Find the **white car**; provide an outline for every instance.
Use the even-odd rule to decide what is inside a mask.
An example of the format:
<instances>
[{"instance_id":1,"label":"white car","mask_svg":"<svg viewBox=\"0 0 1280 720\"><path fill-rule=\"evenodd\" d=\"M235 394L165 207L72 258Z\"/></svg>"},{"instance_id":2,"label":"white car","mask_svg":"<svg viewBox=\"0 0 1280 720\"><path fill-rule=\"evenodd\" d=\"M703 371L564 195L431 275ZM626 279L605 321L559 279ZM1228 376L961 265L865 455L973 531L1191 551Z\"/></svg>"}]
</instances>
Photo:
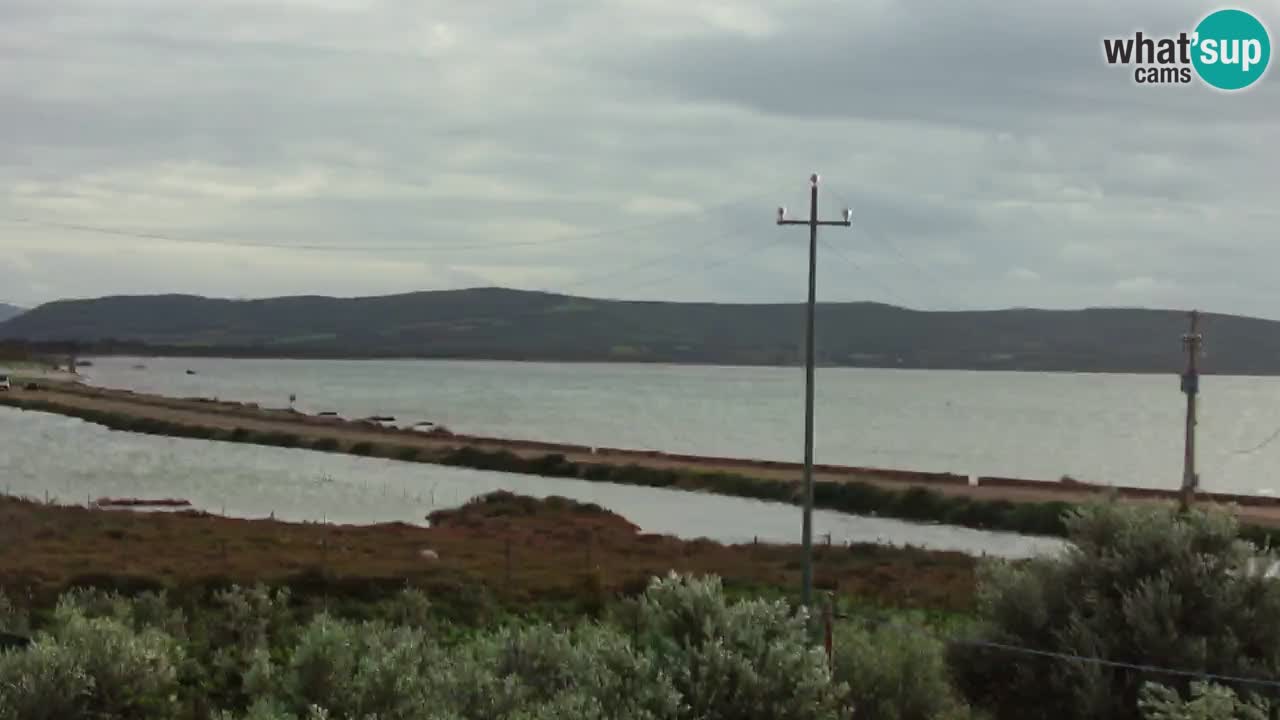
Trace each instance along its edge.
<instances>
[{"instance_id":1,"label":"white car","mask_svg":"<svg viewBox=\"0 0 1280 720\"><path fill-rule=\"evenodd\" d=\"M0 373L0 391L7 391L11 389L11 384L8 376Z\"/></svg>"}]
</instances>

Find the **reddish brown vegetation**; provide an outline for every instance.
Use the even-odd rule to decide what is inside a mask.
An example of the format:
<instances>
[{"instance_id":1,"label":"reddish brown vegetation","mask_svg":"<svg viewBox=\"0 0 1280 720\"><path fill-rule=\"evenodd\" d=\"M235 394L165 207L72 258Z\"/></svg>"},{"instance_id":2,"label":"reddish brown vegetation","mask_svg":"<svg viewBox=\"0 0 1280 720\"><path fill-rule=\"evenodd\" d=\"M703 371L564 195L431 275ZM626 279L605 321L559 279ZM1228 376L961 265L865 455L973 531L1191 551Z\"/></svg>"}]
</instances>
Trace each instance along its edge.
<instances>
[{"instance_id":1,"label":"reddish brown vegetation","mask_svg":"<svg viewBox=\"0 0 1280 720\"><path fill-rule=\"evenodd\" d=\"M402 587L407 581L441 594L482 585L504 600L579 597L587 587L603 593L638 590L651 577L671 570L720 574L728 586L793 588L799 583L800 556L796 546L727 546L704 540L691 542L643 533L625 519L599 508L559 498L537 500L502 493L434 516L431 528L397 524L342 526L229 519L192 511L165 513L118 513L0 498L0 589L49 599L67 587L105 578L120 586L184 588L213 582L284 583L320 576L347 587ZM974 560L961 554L866 546L816 547L817 585L873 603L954 610L967 610L972 604ZM437 559L424 558L424 550L434 551Z\"/></svg>"}]
</instances>

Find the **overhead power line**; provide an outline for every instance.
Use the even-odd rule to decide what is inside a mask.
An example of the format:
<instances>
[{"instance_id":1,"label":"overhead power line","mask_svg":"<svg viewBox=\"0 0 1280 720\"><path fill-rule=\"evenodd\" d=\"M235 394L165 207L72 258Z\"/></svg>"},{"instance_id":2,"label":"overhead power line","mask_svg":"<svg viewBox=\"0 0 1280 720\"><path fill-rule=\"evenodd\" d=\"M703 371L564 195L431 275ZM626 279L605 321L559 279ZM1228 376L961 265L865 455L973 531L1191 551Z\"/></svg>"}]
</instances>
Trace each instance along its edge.
<instances>
[{"instance_id":1,"label":"overhead power line","mask_svg":"<svg viewBox=\"0 0 1280 720\"><path fill-rule=\"evenodd\" d=\"M1267 447L1280 437L1280 428L1277 428L1273 433L1261 442L1251 447L1232 451L1230 455L1248 455L1259 451Z\"/></svg>"},{"instance_id":2,"label":"overhead power line","mask_svg":"<svg viewBox=\"0 0 1280 720\"><path fill-rule=\"evenodd\" d=\"M732 256L712 260L703 264L685 268L663 276L636 284L616 286L612 290L634 290L640 287L648 287L661 284L671 280L692 274L709 272L731 264L746 260L763 251L786 244L782 238L772 238L765 242L747 248L737 250Z\"/></svg>"},{"instance_id":3,"label":"overhead power line","mask_svg":"<svg viewBox=\"0 0 1280 720\"><path fill-rule=\"evenodd\" d=\"M1228 683L1276 688L1280 688L1280 680L1236 676L1110 660L1102 658L1050 651L985 641L956 639L948 641L952 644L981 647L1009 652L1114 668L1131 670L1155 674L1184 677Z\"/></svg>"},{"instance_id":4,"label":"overhead power line","mask_svg":"<svg viewBox=\"0 0 1280 720\"><path fill-rule=\"evenodd\" d=\"M1149 664L1121 661L1098 657L970 638L941 638L947 645L976 647L1008 653L1139 672L1155 675L1190 678L1216 682L1224 684L1249 685L1280 689L1280 679L1239 676ZM856 615L880 628L889 629L901 635L913 635L935 640L940 638L921 627L901 622L895 622L893 617L881 612L873 611Z\"/></svg>"},{"instance_id":5,"label":"overhead power line","mask_svg":"<svg viewBox=\"0 0 1280 720\"><path fill-rule=\"evenodd\" d=\"M930 293L945 306L961 306L965 303L955 304L947 302L950 298L944 297L941 288L953 284L951 279L929 269L909 256L892 238L876 230L873 223L867 222L860 222L856 227L855 232L861 231L869 238L892 254L900 264L905 265L917 274L928 281L925 285ZM844 195L833 189L829 189L832 198L851 207Z\"/></svg>"},{"instance_id":6,"label":"overhead power line","mask_svg":"<svg viewBox=\"0 0 1280 720\"><path fill-rule=\"evenodd\" d=\"M860 278L879 289L900 306L905 308L909 305L908 301L888 284L882 281L872 272L854 260L839 248L820 238L819 243L826 249L854 269L862 273Z\"/></svg>"},{"instance_id":7,"label":"overhead power line","mask_svg":"<svg viewBox=\"0 0 1280 720\"><path fill-rule=\"evenodd\" d=\"M575 233L539 240L527 240L435 245L413 244L379 245L345 243L331 244L266 242L225 239L199 238L158 232L134 230L94 224L72 223L26 217L7 217L2 219L12 223L168 243L256 249L333 252L428 252L503 249L522 247L541 247L582 242L615 236L631 234L679 223L689 222L691 218L709 216L734 206L747 204L766 196L775 190L771 189L733 200L645 223L580 233Z\"/></svg>"}]
</instances>

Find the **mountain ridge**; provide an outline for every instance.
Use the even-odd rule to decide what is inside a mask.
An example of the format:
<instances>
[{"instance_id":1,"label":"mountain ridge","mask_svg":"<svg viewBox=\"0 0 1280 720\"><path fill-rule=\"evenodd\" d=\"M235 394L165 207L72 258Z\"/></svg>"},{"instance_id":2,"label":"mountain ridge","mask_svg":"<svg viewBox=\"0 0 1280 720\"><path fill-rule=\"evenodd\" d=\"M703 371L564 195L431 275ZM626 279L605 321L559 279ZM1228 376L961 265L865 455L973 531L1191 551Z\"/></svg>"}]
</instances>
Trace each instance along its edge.
<instances>
[{"instance_id":1,"label":"mountain ridge","mask_svg":"<svg viewBox=\"0 0 1280 720\"><path fill-rule=\"evenodd\" d=\"M209 298L188 294L122 295L47 303L0 324L0 339L11 342L72 343L94 351L306 357L385 357L604 362L612 361L750 365L793 365L803 362L804 303L694 303L612 300L490 287L346 298L316 295L247 299ZM1118 372L1177 372L1185 361L1180 340L1188 325L1185 311L1137 308L957 310L916 310L871 301L818 303L817 362L829 366ZM1280 321L1209 313L1201 321L1212 354L1203 363L1206 372L1237 374L1280 374Z\"/></svg>"},{"instance_id":2,"label":"mountain ridge","mask_svg":"<svg viewBox=\"0 0 1280 720\"><path fill-rule=\"evenodd\" d=\"M0 303L0 324L27 311L25 308L4 303Z\"/></svg>"}]
</instances>

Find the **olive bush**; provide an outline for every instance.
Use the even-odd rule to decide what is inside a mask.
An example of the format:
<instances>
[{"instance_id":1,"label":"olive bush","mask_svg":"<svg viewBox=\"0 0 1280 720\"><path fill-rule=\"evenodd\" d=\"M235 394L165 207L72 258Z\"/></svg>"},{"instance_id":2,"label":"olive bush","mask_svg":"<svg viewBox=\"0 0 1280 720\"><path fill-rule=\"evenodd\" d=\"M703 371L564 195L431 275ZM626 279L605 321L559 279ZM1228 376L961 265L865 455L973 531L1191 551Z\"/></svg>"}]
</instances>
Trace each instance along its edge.
<instances>
[{"instance_id":1,"label":"olive bush","mask_svg":"<svg viewBox=\"0 0 1280 720\"><path fill-rule=\"evenodd\" d=\"M849 686L848 699L858 717L876 720L943 720L969 717L968 707L957 695L950 681L943 642L923 627L892 619L887 623L871 627L860 624L838 625L834 637L833 671L835 678Z\"/></svg>"},{"instance_id":2,"label":"olive bush","mask_svg":"<svg viewBox=\"0 0 1280 720\"><path fill-rule=\"evenodd\" d=\"M272 655L272 649L282 649L293 635L294 620L289 610L290 595L287 588L272 590L262 585L248 587L234 586L214 593L212 611L203 615L203 621L195 631L200 638L193 649L199 656L201 670L199 682L215 704L225 707L240 708L249 705L258 695L268 695L274 691L275 662L282 659Z\"/></svg>"},{"instance_id":3,"label":"olive bush","mask_svg":"<svg viewBox=\"0 0 1280 720\"><path fill-rule=\"evenodd\" d=\"M299 621L285 591L235 587L217 593L187 617L160 592L130 599L90 589L66 594L29 648L0 652L0 720L170 720L196 718L223 720L767 720L949 720L964 717L965 708L948 685L937 639L895 626L840 628L833 673L822 650L811 643L805 614L793 612L785 603L760 600L728 602L718 579L673 574L653 580L629 608L627 618L561 628L546 624L514 625L460 638L431 618L427 597L414 590L379 606L387 620L354 621L323 614Z\"/></svg>"},{"instance_id":4,"label":"olive bush","mask_svg":"<svg viewBox=\"0 0 1280 720\"><path fill-rule=\"evenodd\" d=\"M1103 503L1073 511L1066 520L1071 547L1062 553L1019 564L996 564L983 569L978 598L980 621L973 640L1137 664L1227 675L1273 677L1280 675L1280 585L1250 570L1259 550L1241 539L1235 517L1218 509L1186 513L1161 505ZM954 644L949 658L959 685L972 702L990 709L998 719L1077 718L1128 720L1139 717L1139 693L1143 683L1155 679L1142 672L1113 666L1017 653L975 644ZM1185 693L1186 683L1174 688Z\"/></svg>"},{"instance_id":5,"label":"olive bush","mask_svg":"<svg viewBox=\"0 0 1280 720\"><path fill-rule=\"evenodd\" d=\"M719 578L672 575L652 581L640 599L637 620L640 648L662 661L683 701L680 718L755 720L804 720L841 717L845 687L832 682L824 651L810 644L805 613L793 614L785 603L756 600L728 604Z\"/></svg>"},{"instance_id":6,"label":"olive bush","mask_svg":"<svg viewBox=\"0 0 1280 720\"><path fill-rule=\"evenodd\" d=\"M11 600L4 592L0 589L0 632L21 634L29 631L29 618L27 612Z\"/></svg>"},{"instance_id":7,"label":"olive bush","mask_svg":"<svg viewBox=\"0 0 1280 720\"><path fill-rule=\"evenodd\" d=\"M425 678L431 667L431 659L439 654L427 641L421 631L403 627L393 628L380 623L347 623L321 614L307 626L293 651L282 680L282 696L287 707L302 716L313 706L318 706L341 718L375 717L379 720L411 719L421 716L430 705Z\"/></svg>"},{"instance_id":8,"label":"olive bush","mask_svg":"<svg viewBox=\"0 0 1280 720\"><path fill-rule=\"evenodd\" d=\"M116 592L94 588L76 588L66 592L59 598L58 607L63 612L78 614L86 618L108 618L139 630L153 628L177 637L185 637L186 619L182 610L171 606L166 592L146 591L132 597L126 597Z\"/></svg>"},{"instance_id":9,"label":"olive bush","mask_svg":"<svg viewBox=\"0 0 1280 720\"><path fill-rule=\"evenodd\" d=\"M83 716L94 687L94 682L71 649L60 644L45 641L37 643L29 649L21 651L0 652L0 720L64 720Z\"/></svg>"},{"instance_id":10,"label":"olive bush","mask_svg":"<svg viewBox=\"0 0 1280 720\"><path fill-rule=\"evenodd\" d=\"M184 654L173 638L158 629L147 629L139 633L115 617L86 617L73 603L64 603L56 609L52 628L38 634L32 647L0 654L0 720L119 718L123 720L165 720L178 716L178 669Z\"/></svg>"},{"instance_id":11,"label":"olive bush","mask_svg":"<svg viewBox=\"0 0 1280 720\"><path fill-rule=\"evenodd\" d=\"M785 604L759 601L727 604L718 580L673 575L653 582L639 601L631 638L617 627L586 622L568 631L542 625L500 629L477 637L457 648L441 648L420 628L394 627L378 622L352 623L321 615L304 628L285 666L270 668L275 694L250 705L248 718L302 718L317 712L346 720L384 720L432 718L531 720L556 718L625 720L742 719L798 720L844 717L845 685L832 681L823 652L807 642L804 615L794 616Z\"/></svg>"},{"instance_id":12,"label":"olive bush","mask_svg":"<svg viewBox=\"0 0 1280 720\"><path fill-rule=\"evenodd\" d=\"M1184 699L1174 690L1159 684L1149 684L1143 687L1139 702L1143 720L1271 720L1271 707L1270 702L1260 699L1241 700L1231 688L1205 682L1191 682L1190 687L1190 699Z\"/></svg>"},{"instance_id":13,"label":"olive bush","mask_svg":"<svg viewBox=\"0 0 1280 720\"><path fill-rule=\"evenodd\" d=\"M597 624L585 624L565 633L544 625L499 631L479 639L462 653L449 671L450 685L439 689L436 694L449 697L449 704L462 718L551 716L557 708L576 708L572 717L652 720L676 718L682 698L655 658L640 652L617 630Z\"/></svg>"}]
</instances>

